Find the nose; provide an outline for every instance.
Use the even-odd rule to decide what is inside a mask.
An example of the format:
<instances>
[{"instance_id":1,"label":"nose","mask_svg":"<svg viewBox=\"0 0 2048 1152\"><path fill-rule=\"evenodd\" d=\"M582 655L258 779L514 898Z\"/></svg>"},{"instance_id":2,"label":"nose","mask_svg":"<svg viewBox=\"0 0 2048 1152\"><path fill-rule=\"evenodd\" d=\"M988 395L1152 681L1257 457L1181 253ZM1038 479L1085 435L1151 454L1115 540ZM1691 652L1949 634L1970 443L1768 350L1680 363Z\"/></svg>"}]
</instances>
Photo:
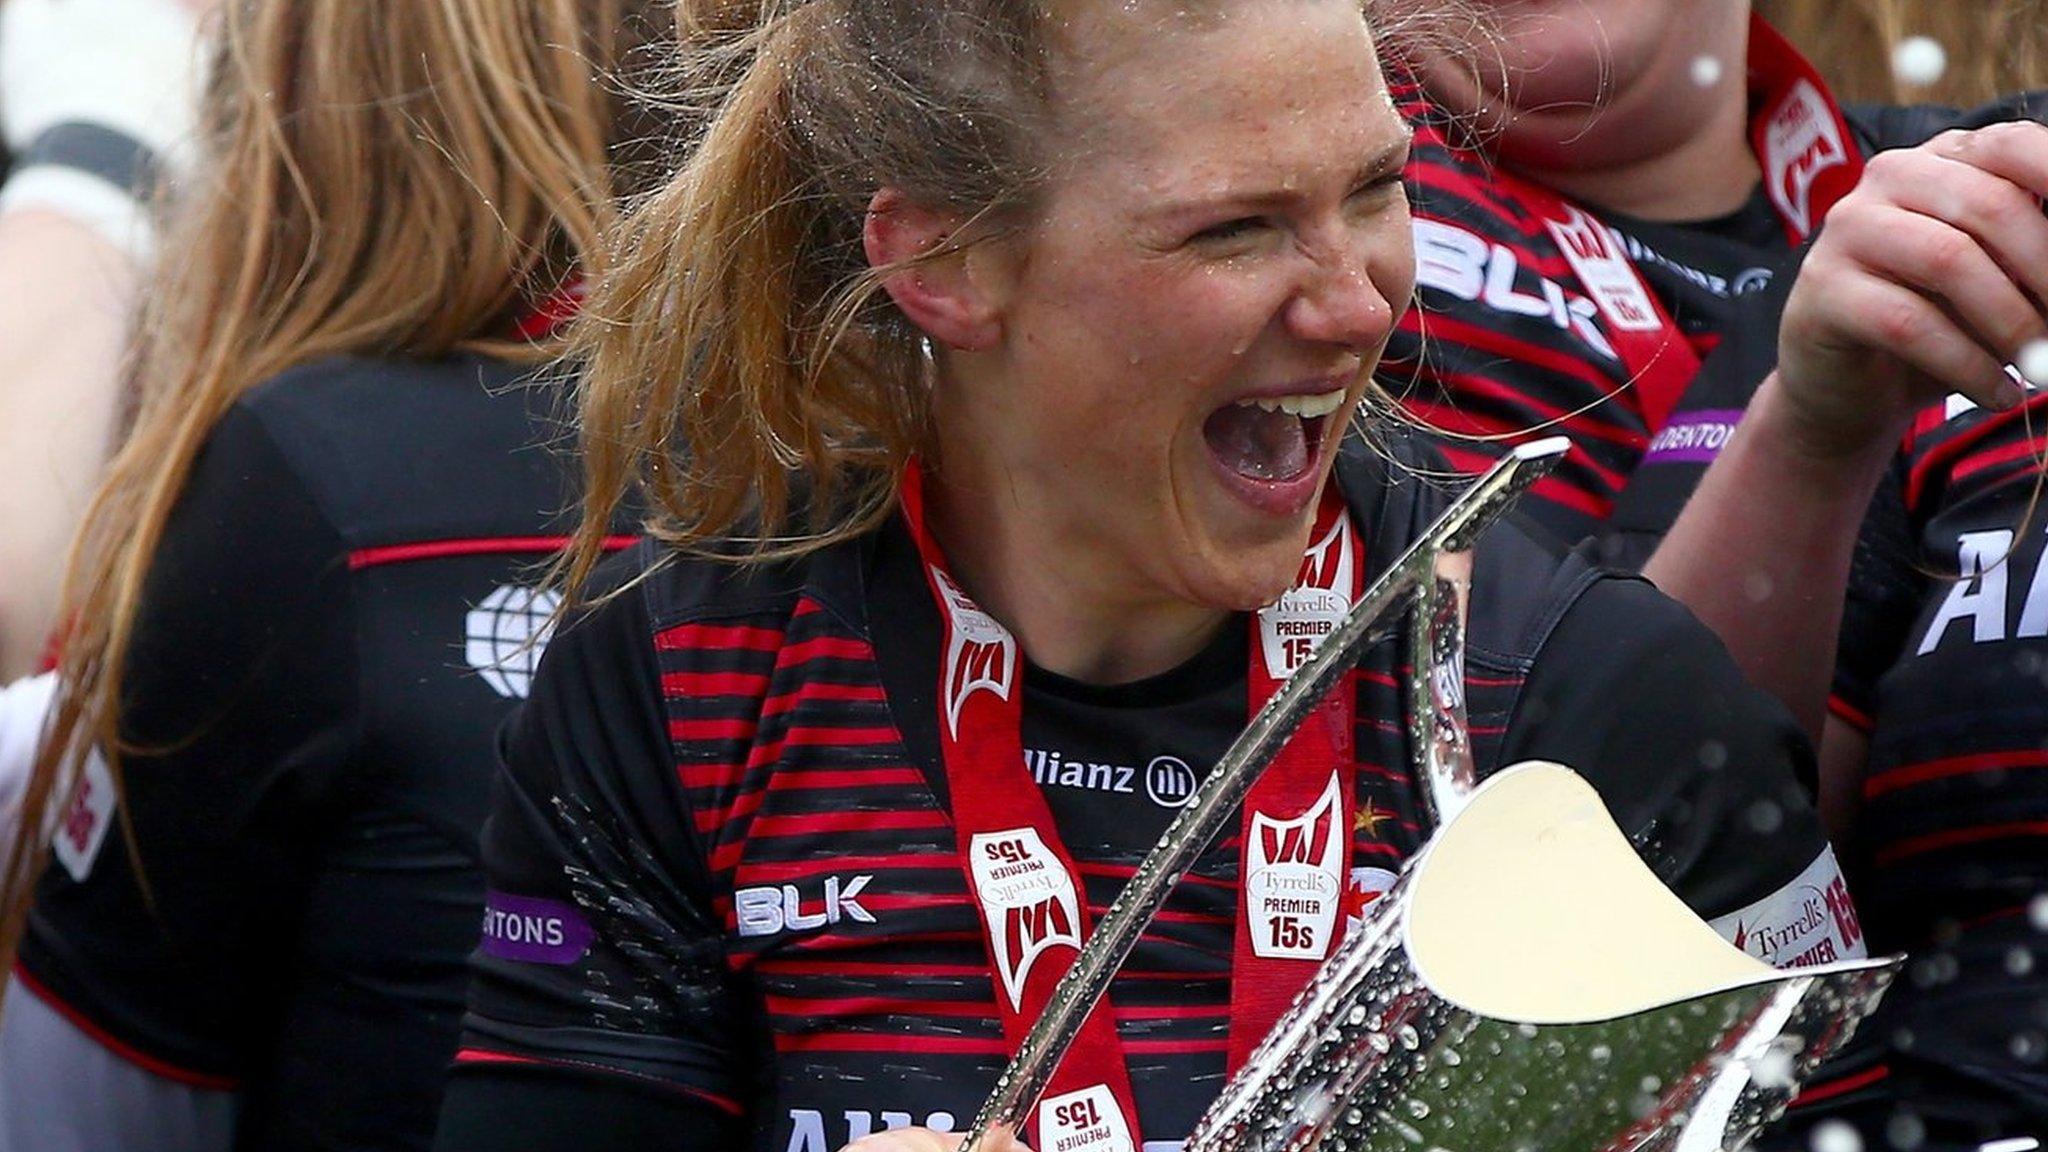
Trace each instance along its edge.
<instances>
[{"instance_id":1,"label":"nose","mask_svg":"<svg viewBox=\"0 0 2048 1152\"><path fill-rule=\"evenodd\" d=\"M1400 264L1398 256L1375 253L1371 245L1353 236L1349 242L1322 246L1308 255L1304 278L1284 313L1288 330L1299 339L1342 346L1365 353L1379 348L1390 332L1400 311L1389 297L1401 279L1389 265Z\"/></svg>"}]
</instances>

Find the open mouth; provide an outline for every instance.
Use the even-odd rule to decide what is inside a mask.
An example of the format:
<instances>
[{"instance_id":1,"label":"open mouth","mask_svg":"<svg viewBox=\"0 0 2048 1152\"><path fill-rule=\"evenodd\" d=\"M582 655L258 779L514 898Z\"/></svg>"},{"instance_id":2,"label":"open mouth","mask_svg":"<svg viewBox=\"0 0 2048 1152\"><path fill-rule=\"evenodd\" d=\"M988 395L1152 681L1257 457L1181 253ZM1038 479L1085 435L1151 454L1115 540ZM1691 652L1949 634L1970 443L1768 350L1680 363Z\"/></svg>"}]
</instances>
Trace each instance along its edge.
<instances>
[{"instance_id":1,"label":"open mouth","mask_svg":"<svg viewBox=\"0 0 2048 1152\"><path fill-rule=\"evenodd\" d=\"M1210 450L1224 467L1247 480L1279 484L1299 478L1313 467L1332 415L1343 406L1346 391L1340 389L1324 392L1249 399L1220 407L1204 421L1203 432Z\"/></svg>"}]
</instances>

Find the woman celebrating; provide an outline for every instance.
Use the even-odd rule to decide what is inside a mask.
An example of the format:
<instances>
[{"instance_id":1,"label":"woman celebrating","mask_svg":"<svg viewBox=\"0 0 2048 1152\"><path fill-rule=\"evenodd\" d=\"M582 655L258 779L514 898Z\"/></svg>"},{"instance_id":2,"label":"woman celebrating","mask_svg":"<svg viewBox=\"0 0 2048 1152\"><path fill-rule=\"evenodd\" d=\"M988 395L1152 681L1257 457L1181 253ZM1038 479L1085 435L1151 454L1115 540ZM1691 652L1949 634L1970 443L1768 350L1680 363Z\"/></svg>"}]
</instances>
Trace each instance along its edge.
<instances>
[{"instance_id":1,"label":"woman celebrating","mask_svg":"<svg viewBox=\"0 0 2048 1152\"><path fill-rule=\"evenodd\" d=\"M485 836L491 893L467 1033L438 1138L444 1150L637 1148L687 1132L693 1147L825 1152L884 1128L963 1126L1091 925L1202 774L1323 628L1421 529L1441 503L1423 446L1376 420L1351 433L1414 273L1401 171L1409 138L1375 66L1373 38L1355 0L1013 4L970 0L814 0L777 6L686 4L683 69L714 107L677 176L641 208L591 306L583 433L591 479L572 582L592 573L610 512L630 488L646 495L657 540L596 578L596 602L562 630L505 745L509 774ZM1543 755L1585 772L1667 882L1732 936L1806 884L1838 881L1799 779L1811 760L1788 717L1748 688L1700 626L1644 584L1557 562L1509 531L1481 547L1466 691L1482 768ZM1038 1146L1116 1150L1180 1138L1343 929L1424 835L1401 691L1406 651L1376 647L1248 799L1241 826L1194 867L1089 1022L1026 1138ZM1283 853L1324 874L1323 893L1281 913L1244 906L1240 876ZM1777 960L1857 954L1860 934L1846 906Z\"/></svg>"},{"instance_id":2,"label":"woman celebrating","mask_svg":"<svg viewBox=\"0 0 2048 1152\"><path fill-rule=\"evenodd\" d=\"M0 1147L45 1149L419 1148L428 1143L482 904L476 854L496 723L527 687L530 642L553 604L527 586L574 487L545 446L553 397L522 374L556 350L548 334L562 288L588 261L607 208L615 107L595 78L619 53L625 4L584 0L311 1L225 5L222 60L203 112L204 186L191 189L164 244L134 386L140 414L88 521L71 578L59 702L25 810L58 801L53 848L30 827L8 861L6 906L20 961L0 1036Z\"/></svg>"}]
</instances>

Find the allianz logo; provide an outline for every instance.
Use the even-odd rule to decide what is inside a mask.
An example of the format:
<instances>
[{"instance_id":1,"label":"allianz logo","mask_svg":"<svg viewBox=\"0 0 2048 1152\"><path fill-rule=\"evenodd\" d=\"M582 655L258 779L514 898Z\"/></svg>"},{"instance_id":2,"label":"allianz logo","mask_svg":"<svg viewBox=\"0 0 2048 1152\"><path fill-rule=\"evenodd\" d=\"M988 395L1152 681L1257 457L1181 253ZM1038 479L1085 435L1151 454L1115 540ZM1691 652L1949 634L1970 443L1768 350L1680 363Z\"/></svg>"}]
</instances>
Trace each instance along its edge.
<instances>
[{"instance_id":1,"label":"allianz logo","mask_svg":"<svg viewBox=\"0 0 2048 1152\"><path fill-rule=\"evenodd\" d=\"M1066 758L1060 751L1027 748L1024 752L1024 761L1034 780L1042 787L1052 786L1084 789L1117 794L1135 795L1142 791L1155 804L1168 809L1185 807L1193 801L1198 781L1196 773L1185 761L1170 755L1157 756L1141 769L1137 766Z\"/></svg>"}]
</instances>

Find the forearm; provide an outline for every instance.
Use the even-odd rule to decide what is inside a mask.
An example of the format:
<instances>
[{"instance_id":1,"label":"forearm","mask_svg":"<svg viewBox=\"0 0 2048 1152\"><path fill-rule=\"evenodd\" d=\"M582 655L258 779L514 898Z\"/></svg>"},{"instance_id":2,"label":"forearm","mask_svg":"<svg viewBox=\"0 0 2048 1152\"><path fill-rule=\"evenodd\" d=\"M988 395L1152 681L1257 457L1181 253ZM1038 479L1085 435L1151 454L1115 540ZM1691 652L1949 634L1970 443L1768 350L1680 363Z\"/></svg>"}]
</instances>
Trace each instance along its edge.
<instances>
[{"instance_id":1,"label":"forearm","mask_svg":"<svg viewBox=\"0 0 2048 1152\"><path fill-rule=\"evenodd\" d=\"M1731 444L1712 467L1643 572L1664 591L1687 606L1722 639L1750 681L1778 698L1817 742L1824 722L1846 583L1862 517L1886 465L1894 440L1878 440L1854 456L1828 456L1799 441L1784 413L1775 375L1760 388Z\"/></svg>"},{"instance_id":2,"label":"forearm","mask_svg":"<svg viewBox=\"0 0 2048 1152\"><path fill-rule=\"evenodd\" d=\"M0 214L0 338L0 682L33 671L55 620L63 563L70 540L108 454L120 403L123 354L138 290L137 272L129 258L95 230L56 212L22 208Z\"/></svg>"}]
</instances>

